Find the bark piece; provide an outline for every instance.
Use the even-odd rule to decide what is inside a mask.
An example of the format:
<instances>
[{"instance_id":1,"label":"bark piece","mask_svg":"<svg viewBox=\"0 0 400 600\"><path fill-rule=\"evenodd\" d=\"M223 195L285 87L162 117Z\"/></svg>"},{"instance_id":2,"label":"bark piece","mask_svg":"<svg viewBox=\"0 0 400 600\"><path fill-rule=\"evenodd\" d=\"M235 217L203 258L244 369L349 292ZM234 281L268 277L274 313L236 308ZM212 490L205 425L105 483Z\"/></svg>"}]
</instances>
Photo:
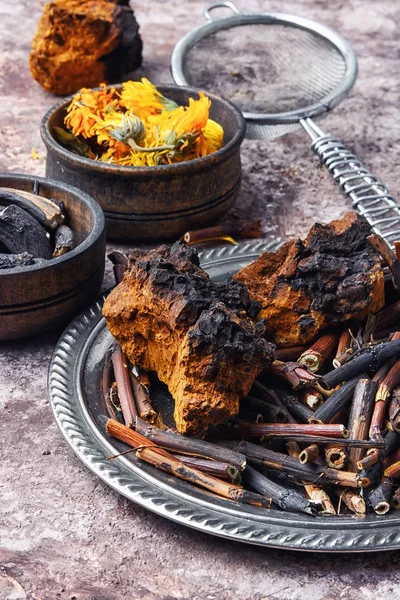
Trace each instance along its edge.
<instances>
[{"instance_id":1,"label":"bark piece","mask_svg":"<svg viewBox=\"0 0 400 600\"><path fill-rule=\"evenodd\" d=\"M241 270L234 276L234 280L243 282L247 286L251 298L260 302L263 306L258 317L267 319L268 328L279 347L288 347L310 342L325 328L343 323L351 319L362 319L367 315L378 311L384 305L384 278L379 256L366 239L371 230L365 219L349 211L344 218L325 225L317 223L312 227L306 239L289 241L274 253L264 253L257 260Z\"/></svg>"},{"instance_id":2,"label":"bark piece","mask_svg":"<svg viewBox=\"0 0 400 600\"><path fill-rule=\"evenodd\" d=\"M121 2L101 0L88 2L84 0L56 0L45 5L43 13L33 40L29 63L31 73L44 89L55 94L62 95L72 94L82 87L94 87L103 82L121 81L131 72L141 65L142 42L138 32L139 28L133 13L126 0Z\"/></svg>"},{"instance_id":3,"label":"bark piece","mask_svg":"<svg viewBox=\"0 0 400 600\"><path fill-rule=\"evenodd\" d=\"M151 251L136 250L130 257L130 265L122 281L107 298L103 311L108 327L133 364L147 371L156 371L160 379L167 384L175 402L175 421L179 433L194 434L236 415L239 409L239 398L247 396L255 378L273 360L273 346L264 340L265 327L263 322L255 324L253 319L260 307L250 300L245 286L239 283L230 285L213 282L198 265L197 252L177 243L170 248L163 246Z\"/></svg>"}]
</instances>

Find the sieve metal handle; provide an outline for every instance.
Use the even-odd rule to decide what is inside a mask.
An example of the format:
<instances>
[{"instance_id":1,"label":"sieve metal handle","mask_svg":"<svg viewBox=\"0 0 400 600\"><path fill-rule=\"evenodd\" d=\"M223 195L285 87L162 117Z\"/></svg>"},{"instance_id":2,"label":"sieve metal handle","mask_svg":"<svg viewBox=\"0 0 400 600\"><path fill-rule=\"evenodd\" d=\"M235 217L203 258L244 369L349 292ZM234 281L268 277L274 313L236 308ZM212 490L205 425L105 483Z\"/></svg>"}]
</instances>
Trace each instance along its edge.
<instances>
[{"instance_id":1,"label":"sieve metal handle","mask_svg":"<svg viewBox=\"0 0 400 600\"><path fill-rule=\"evenodd\" d=\"M211 11L217 8L221 8L224 7L229 9L235 14L240 14L240 10L236 7L234 3L229 1L224 2L216 3L208 7L203 13L205 19L210 21L213 20L212 16L210 15Z\"/></svg>"},{"instance_id":2,"label":"sieve metal handle","mask_svg":"<svg viewBox=\"0 0 400 600\"><path fill-rule=\"evenodd\" d=\"M311 149L320 159L342 190L352 200L352 208L364 216L371 226L374 232L382 236L390 246L400 238L400 207L395 198L388 191L387 187L382 183L336 138L330 134L325 134L310 118L299 121L312 139Z\"/></svg>"}]
</instances>

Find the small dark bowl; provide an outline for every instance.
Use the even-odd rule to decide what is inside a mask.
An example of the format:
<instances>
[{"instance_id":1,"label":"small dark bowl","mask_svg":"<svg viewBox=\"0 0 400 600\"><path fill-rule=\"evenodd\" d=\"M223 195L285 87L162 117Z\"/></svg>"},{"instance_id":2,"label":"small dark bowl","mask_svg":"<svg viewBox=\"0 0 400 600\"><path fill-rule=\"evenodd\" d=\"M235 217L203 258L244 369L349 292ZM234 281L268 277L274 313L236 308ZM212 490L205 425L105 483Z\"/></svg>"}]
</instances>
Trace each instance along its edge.
<instances>
[{"instance_id":1,"label":"small dark bowl","mask_svg":"<svg viewBox=\"0 0 400 600\"><path fill-rule=\"evenodd\" d=\"M95 201L85 193L73 187L47 179L26 175L3 174L0 177L0 187L7 187L32 192L36 183L39 195L64 201L69 221L69 226L74 230L77 245L72 251L58 258L49 260L45 266L31 266L0 270L0 341L21 338L59 329L97 296L103 279L105 263L105 222L103 213Z\"/></svg>"},{"instance_id":2,"label":"small dark bowl","mask_svg":"<svg viewBox=\"0 0 400 600\"><path fill-rule=\"evenodd\" d=\"M240 111L228 101L207 92L207 96L211 99L210 117L221 124L225 133L224 147L208 156L177 164L152 167L128 167L106 164L81 157L63 148L53 137L53 126L61 126L72 96L51 108L42 120L41 129L42 138L47 148L46 176L74 185L88 193L102 206L107 224L107 234L110 238L129 241L150 241L176 239L188 230L201 227L213 222L227 212L233 204L238 194L241 180L240 145L245 135L245 121ZM198 89L173 86L157 86L160 91L180 105L187 105L189 97L198 98Z\"/></svg>"}]
</instances>

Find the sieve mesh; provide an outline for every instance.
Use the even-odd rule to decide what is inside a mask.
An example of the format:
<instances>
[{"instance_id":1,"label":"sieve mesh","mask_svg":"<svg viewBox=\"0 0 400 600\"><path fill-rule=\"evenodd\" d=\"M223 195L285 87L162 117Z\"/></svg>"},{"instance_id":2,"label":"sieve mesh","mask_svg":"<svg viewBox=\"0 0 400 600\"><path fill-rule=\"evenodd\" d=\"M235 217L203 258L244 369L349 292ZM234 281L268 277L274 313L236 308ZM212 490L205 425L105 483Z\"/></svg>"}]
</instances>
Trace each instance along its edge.
<instances>
[{"instance_id":1,"label":"sieve mesh","mask_svg":"<svg viewBox=\"0 0 400 600\"><path fill-rule=\"evenodd\" d=\"M207 35L198 41L188 51L185 57L184 70L188 83L199 88L217 93L231 100L244 112L278 114L283 112L300 110L320 101L336 89L343 79L346 69L346 65L342 55L330 41L310 31L284 24L255 23L234 25ZM291 124L288 130L293 130L298 126Z\"/></svg>"}]
</instances>

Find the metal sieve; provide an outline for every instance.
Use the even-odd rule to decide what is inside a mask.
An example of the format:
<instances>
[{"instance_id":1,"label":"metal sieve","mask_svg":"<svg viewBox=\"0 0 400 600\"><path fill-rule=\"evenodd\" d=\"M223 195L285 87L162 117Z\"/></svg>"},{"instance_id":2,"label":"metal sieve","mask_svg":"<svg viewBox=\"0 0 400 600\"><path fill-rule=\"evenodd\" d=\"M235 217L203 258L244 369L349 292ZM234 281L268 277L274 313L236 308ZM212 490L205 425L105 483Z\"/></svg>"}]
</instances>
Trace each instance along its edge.
<instances>
[{"instance_id":1,"label":"metal sieve","mask_svg":"<svg viewBox=\"0 0 400 600\"><path fill-rule=\"evenodd\" d=\"M311 148L319 157L341 189L352 200L352 208L365 216L375 232L383 236L389 244L400 237L400 208L385 186L334 136L325 133L312 121L311 117L322 117L341 101L353 86L357 76L357 59L350 45L335 30L308 19L282 13L241 13L231 1L211 5L204 13L206 21L181 39L174 48L171 59L172 76L178 85L190 85L225 96L241 109L247 124L246 137L250 139L272 139L303 127L312 140ZM219 7L228 8L234 14L213 20L211 12Z\"/></svg>"}]
</instances>

